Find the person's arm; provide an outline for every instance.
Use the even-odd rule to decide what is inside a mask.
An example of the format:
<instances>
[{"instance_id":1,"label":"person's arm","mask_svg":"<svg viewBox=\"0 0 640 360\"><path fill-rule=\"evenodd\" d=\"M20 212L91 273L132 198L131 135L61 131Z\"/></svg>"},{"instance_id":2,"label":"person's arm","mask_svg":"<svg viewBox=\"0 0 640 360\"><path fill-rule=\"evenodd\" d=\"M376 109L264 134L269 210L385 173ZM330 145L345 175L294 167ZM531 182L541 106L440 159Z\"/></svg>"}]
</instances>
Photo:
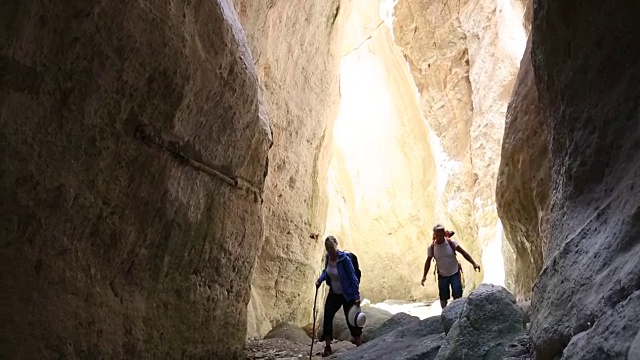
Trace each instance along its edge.
<instances>
[{"instance_id":1,"label":"person's arm","mask_svg":"<svg viewBox=\"0 0 640 360\"><path fill-rule=\"evenodd\" d=\"M327 261L328 261L325 257L325 267L320 276L317 280L315 285L318 289L323 282L326 280L326 273Z\"/></svg>"},{"instance_id":2,"label":"person's arm","mask_svg":"<svg viewBox=\"0 0 640 360\"><path fill-rule=\"evenodd\" d=\"M433 257L433 255L429 255L427 258L427 259L424 266L424 270L423 277L421 281L421 285L424 286L424 282L426 281L427 274L428 274Z\"/></svg>"},{"instance_id":3,"label":"person's arm","mask_svg":"<svg viewBox=\"0 0 640 360\"><path fill-rule=\"evenodd\" d=\"M324 280L325 282L326 276L326 271L323 270L320 276L317 281L317 285L319 286Z\"/></svg>"},{"instance_id":4,"label":"person's arm","mask_svg":"<svg viewBox=\"0 0 640 360\"><path fill-rule=\"evenodd\" d=\"M459 245L456 246L456 251L457 251L470 263L471 263L476 271L480 271L480 267L464 249Z\"/></svg>"}]
</instances>

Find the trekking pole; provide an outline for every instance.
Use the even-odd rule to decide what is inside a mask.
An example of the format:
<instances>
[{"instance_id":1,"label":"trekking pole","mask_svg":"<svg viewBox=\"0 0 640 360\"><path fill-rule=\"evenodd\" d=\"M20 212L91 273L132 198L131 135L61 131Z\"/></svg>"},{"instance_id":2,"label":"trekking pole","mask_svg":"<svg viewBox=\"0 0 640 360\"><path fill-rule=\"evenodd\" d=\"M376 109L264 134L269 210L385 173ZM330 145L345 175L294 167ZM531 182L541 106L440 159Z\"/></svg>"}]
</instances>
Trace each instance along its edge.
<instances>
[{"instance_id":1,"label":"trekking pole","mask_svg":"<svg viewBox=\"0 0 640 360\"><path fill-rule=\"evenodd\" d=\"M316 318L316 308L317 298L319 287L320 286L316 286L315 294L314 298L313 315L312 336L311 349L310 347L309 359L311 360L312 359L313 349L316 333L315 334Z\"/></svg>"}]
</instances>

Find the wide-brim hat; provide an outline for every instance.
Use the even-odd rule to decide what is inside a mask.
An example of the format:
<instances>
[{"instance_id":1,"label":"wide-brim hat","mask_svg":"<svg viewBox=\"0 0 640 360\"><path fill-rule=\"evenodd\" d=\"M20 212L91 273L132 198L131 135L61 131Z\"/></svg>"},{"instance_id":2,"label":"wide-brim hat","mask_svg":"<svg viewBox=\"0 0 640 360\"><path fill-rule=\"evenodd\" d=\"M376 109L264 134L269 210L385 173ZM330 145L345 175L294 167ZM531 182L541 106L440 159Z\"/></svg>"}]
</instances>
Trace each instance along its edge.
<instances>
[{"instance_id":1,"label":"wide-brim hat","mask_svg":"<svg viewBox=\"0 0 640 360\"><path fill-rule=\"evenodd\" d=\"M349 309L348 313L347 320L350 325L354 327L362 327L365 325L367 318L366 320L366 315L362 310L360 306L354 305Z\"/></svg>"}]
</instances>

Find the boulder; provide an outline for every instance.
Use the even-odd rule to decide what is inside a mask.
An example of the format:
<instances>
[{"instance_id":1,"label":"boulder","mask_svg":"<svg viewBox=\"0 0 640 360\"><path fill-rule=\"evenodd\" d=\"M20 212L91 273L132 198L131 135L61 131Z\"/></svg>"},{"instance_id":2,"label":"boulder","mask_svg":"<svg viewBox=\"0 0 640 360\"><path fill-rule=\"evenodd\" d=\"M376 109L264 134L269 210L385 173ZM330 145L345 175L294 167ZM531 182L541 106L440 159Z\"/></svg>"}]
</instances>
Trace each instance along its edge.
<instances>
[{"instance_id":1,"label":"boulder","mask_svg":"<svg viewBox=\"0 0 640 360\"><path fill-rule=\"evenodd\" d=\"M382 324L371 332L368 341L369 341L381 336L401 327L409 326L420 321L420 318L404 313L397 313L387 320Z\"/></svg>"},{"instance_id":2,"label":"boulder","mask_svg":"<svg viewBox=\"0 0 640 360\"><path fill-rule=\"evenodd\" d=\"M344 360L377 359L386 359L403 360L416 359L427 360L435 358L445 338L440 317L439 315L415 322L411 322L404 326L400 327L377 338L355 349L337 357L337 359Z\"/></svg>"},{"instance_id":3,"label":"boulder","mask_svg":"<svg viewBox=\"0 0 640 360\"><path fill-rule=\"evenodd\" d=\"M314 331L313 326L313 322L312 322L303 326L302 329L307 335L308 336L311 338L315 335L313 333ZM319 327L320 329L320 323L317 318L316 320L316 324L315 329L317 334Z\"/></svg>"},{"instance_id":4,"label":"boulder","mask_svg":"<svg viewBox=\"0 0 640 360\"><path fill-rule=\"evenodd\" d=\"M368 341L374 338L378 328L391 318L392 314L388 311L368 306L363 306L362 311L367 315L367 321L363 329L363 341ZM348 341L352 339L351 335L348 328L342 308L336 314L333 323L333 336L335 340L343 340ZM318 338L322 338L322 328L323 316L318 319L320 324L318 334Z\"/></svg>"},{"instance_id":5,"label":"boulder","mask_svg":"<svg viewBox=\"0 0 640 360\"><path fill-rule=\"evenodd\" d=\"M455 300L446 306L442 311L441 319L445 334L448 334L450 329L453 325L460 317L467 302L468 298L461 298Z\"/></svg>"},{"instance_id":6,"label":"boulder","mask_svg":"<svg viewBox=\"0 0 640 360\"><path fill-rule=\"evenodd\" d=\"M521 349L516 340L525 335L524 318L523 311L517 306L514 296L501 286L485 284L481 284L469 297L460 317L453 325L447 335L446 340L437 356L437 360L457 360L461 359L472 360L502 359Z\"/></svg>"},{"instance_id":7,"label":"boulder","mask_svg":"<svg viewBox=\"0 0 640 360\"><path fill-rule=\"evenodd\" d=\"M295 342L305 344L310 344L311 339L303 329L297 326L284 322L276 326L264 336L264 339L268 339L281 338L289 340Z\"/></svg>"}]
</instances>

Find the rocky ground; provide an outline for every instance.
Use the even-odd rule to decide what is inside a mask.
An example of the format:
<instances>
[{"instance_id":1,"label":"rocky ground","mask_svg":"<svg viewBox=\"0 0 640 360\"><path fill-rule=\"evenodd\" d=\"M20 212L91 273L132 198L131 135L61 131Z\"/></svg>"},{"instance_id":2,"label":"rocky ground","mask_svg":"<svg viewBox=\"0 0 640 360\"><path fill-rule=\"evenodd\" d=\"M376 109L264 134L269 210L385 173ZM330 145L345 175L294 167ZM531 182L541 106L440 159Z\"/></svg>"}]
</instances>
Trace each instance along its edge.
<instances>
[{"instance_id":1,"label":"rocky ground","mask_svg":"<svg viewBox=\"0 0 640 360\"><path fill-rule=\"evenodd\" d=\"M356 347L348 341L349 337L343 317L337 316L334 322L336 341L332 346L335 354L329 358L343 360L386 359L408 360L415 359L455 360L460 359L475 360L525 360L532 359L533 351L528 330L527 304L517 304L514 297L504 287L483 284L468 297L454 301L442 311L442 315L428 317L424 319L401 312L395 314L373 307L364 307L370 318L363 332L366 342L360 347ZM245 360L259 359L300 359L309 357L311 339L305 330L289 324L279 324L261 340L257 339L249 341L245 348ZM324 344L315 342L311 358L320 360Z\"/></svg>"},{"instance_id":2,"label":"rocky ground","mask_svg":"<svg viewBox=\"0 0 640 360\"><path fill-rule=\"evenodd\" d=\"M257 340L250 340L245 347L245 360L278 360L289 359L308 358L309 356L311 342L304 344L281 338L273 338L275 339ZM331 345L335 355L328 357L334 359L344 352L355 348L355 345L347 341L340 341ZM324 343L315 342L312 354L312 359L320 359L324 348Z\"/></svg>"}]
</instances>

